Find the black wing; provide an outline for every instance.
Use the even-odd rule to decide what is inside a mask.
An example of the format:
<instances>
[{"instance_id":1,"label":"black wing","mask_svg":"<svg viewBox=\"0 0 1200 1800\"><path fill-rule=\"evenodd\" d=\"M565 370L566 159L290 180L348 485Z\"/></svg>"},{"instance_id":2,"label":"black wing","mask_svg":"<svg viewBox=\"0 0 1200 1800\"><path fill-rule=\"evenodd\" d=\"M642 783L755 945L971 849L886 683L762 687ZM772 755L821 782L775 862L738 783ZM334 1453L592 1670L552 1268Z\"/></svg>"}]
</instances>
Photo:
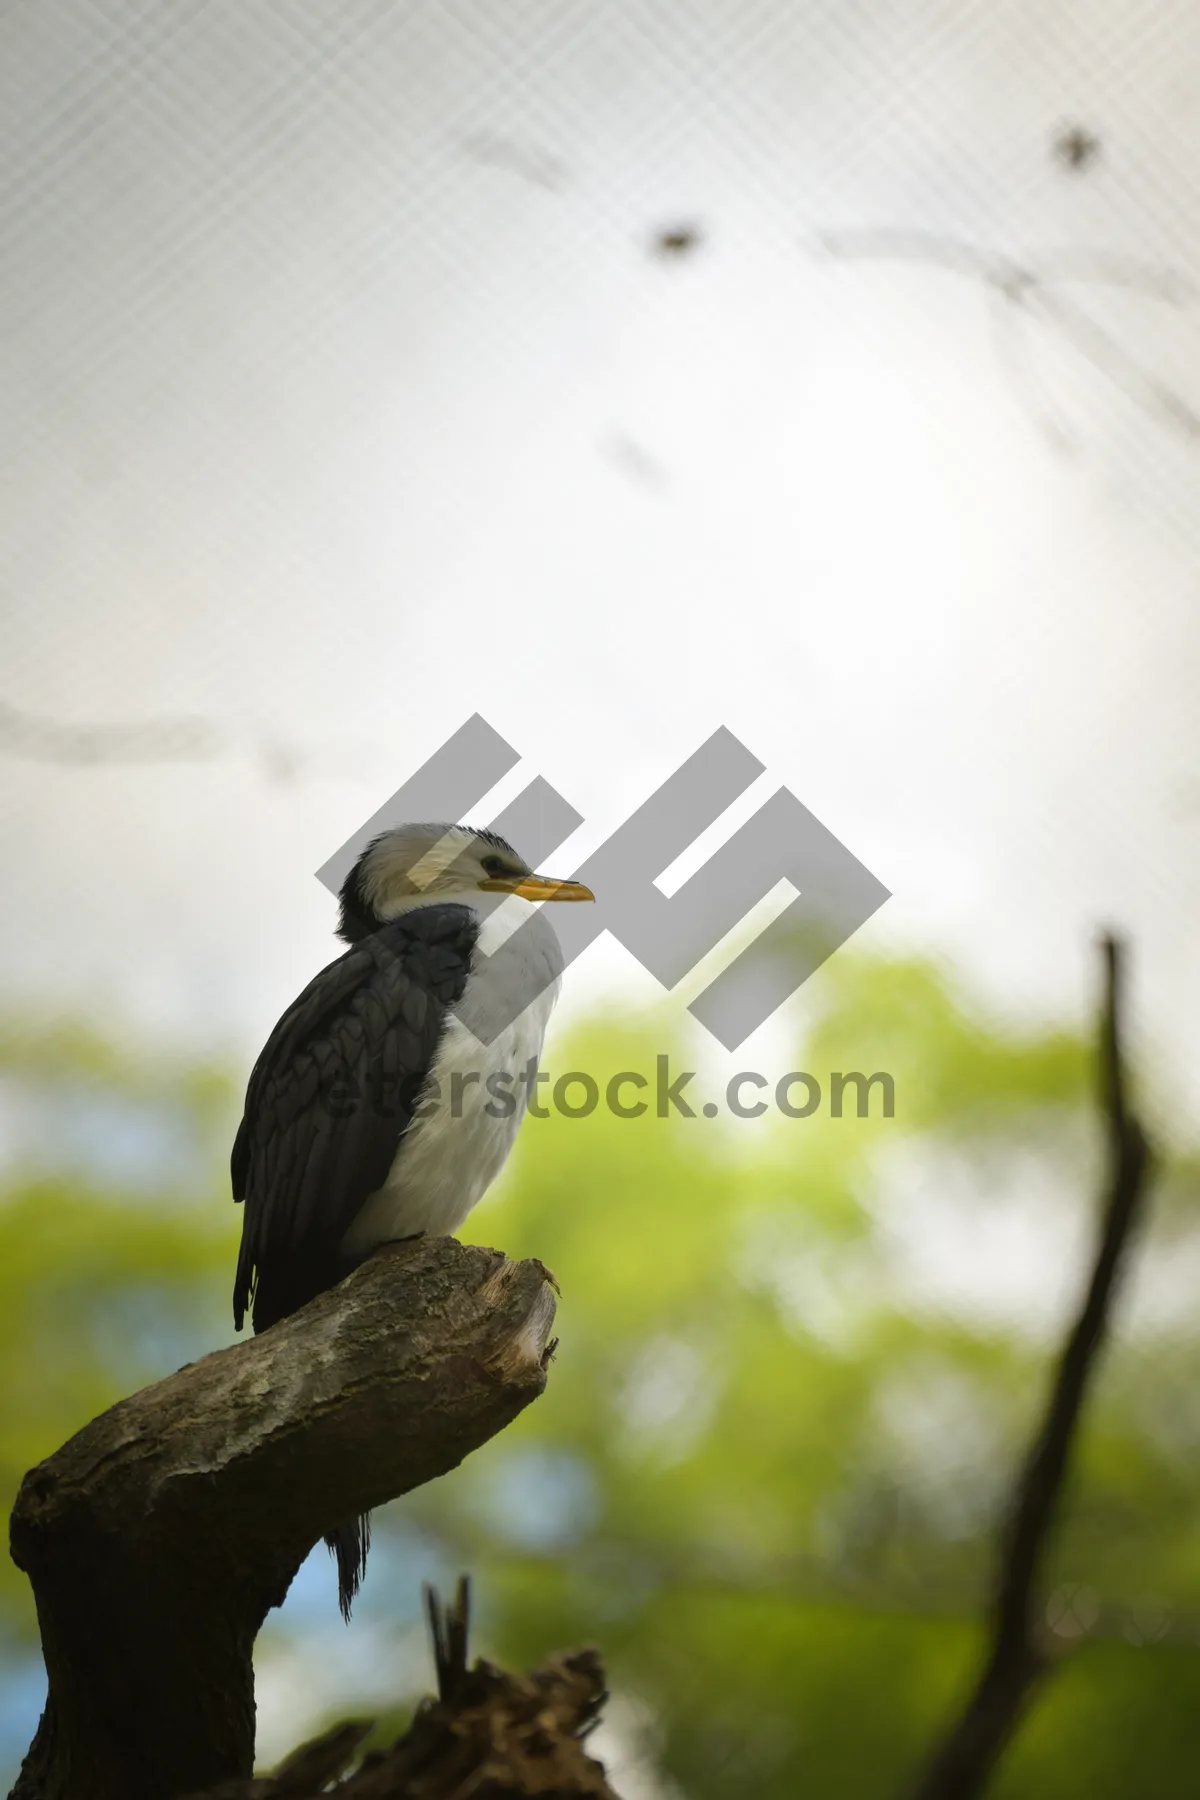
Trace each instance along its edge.
<instances>
[{"instance_id":1,"label":"black wing","mask_svg":"<svg viewBox=\"0 0 1200 1800\"><path fill-rule=\"evenodd\" d=\"M262 1330L340 1280L351 1265L339 1252L340 1241L364 1201L385 1179L434 1059L448 1010L463 994L479 922L464 905L443 904L416 909L364 939L318 975L280 1019L252 1071L231 1161L234 1198L246 1206L234 1294L234 1318L239 1329L252 1299L254 1330Z\"/></svg>"}]
</instances>

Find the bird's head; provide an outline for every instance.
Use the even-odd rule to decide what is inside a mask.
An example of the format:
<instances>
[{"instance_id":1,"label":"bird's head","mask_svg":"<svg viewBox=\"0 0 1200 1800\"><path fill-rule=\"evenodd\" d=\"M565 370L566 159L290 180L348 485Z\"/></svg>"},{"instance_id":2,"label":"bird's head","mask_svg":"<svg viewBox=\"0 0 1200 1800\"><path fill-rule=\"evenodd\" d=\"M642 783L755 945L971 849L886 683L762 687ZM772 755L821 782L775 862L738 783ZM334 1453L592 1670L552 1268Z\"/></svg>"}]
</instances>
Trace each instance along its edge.
<instances>
[{"instance_id":1,"label":"bird's head","mask_svg":"<svg viewBox=\"0 0 1200 1800\"><path fill-rule=\"evenodd\" d=\"M578 882L557 880L535 874L507 841L493 832L451 824L406 824L381 833L362 852L342 887L338 934L348 943L356 942L400 915L421 906L450 901L471 904L484 895L515 895L528 902L594 900L591 890Z\"/></svg>"}]
</instances>

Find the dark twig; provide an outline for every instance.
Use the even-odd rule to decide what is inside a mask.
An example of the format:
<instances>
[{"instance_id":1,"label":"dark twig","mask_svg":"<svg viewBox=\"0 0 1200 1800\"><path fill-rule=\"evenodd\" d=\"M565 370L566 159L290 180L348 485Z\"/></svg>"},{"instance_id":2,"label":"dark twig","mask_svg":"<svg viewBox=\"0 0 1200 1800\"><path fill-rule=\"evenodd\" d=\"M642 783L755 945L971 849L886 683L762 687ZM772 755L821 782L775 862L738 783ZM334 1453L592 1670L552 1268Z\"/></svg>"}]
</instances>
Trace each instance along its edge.
<instances>
[{"instance_id":1,"label":"dark twig","mask_svg":"<svg viewBox=\"0 0 1200 1800\"><path fill-rule=\"evenodd\" d=\"M1085 1298L1060 1355L1045 1414L1016 1487L1012 1509L1004 1536L992 1617L991 1645L974 1689L962 1713L914 1791L915 1800L973 1800L980 1795L1017 1724L1031 1688L1049 1661L1039 1627L1038 1580L1087 1389L1110 1323L1111 1305L1123 1258L1139 1212L1150 1160L1146 1138L1128 1103L1122 1044L1122 951L1110 935L1102 940L1104 995L1099 1036L1099 1101L1107 1137L1107 1178L1099 1241Z\"/></svg>"},{"instance_id":2,"label":"dark twig","mask_svg":"<svg viewBox=\"0 0 1200 1800\"><path fill-rule=\"evenodd\" d=\"M371 1721L348 1721L292 1753L271 1775L226 1781L189 1800L319 1800L323 1795L345 1800L566 1800L618 1800L600 1763L587 1754L586 1743L607 1698L603 1665L591 1648L553 1657L527 1675L512 1674L481 1658L468 1668L468 1583L463 1576L454 1602L444 1608L432 1587L425 1590L439 1694L421 1701L409 1729L389 1748L361 1749L372 1728Z\"/></svg>"},{"instance_id":3,"label":"dark twig","mask_svg":"<svg viewBox=\"0 0 1200 1800\"><path fill-rule=\"evenodd\" d=\"M470 1594L469 1577L460 1577L454 1602L444 1607L434 1587L426 1583L423 1591L432 1645L439 1698L446 1702L452 1702L466 1672L470 1614Z\"/></svg>"}]
</instances>

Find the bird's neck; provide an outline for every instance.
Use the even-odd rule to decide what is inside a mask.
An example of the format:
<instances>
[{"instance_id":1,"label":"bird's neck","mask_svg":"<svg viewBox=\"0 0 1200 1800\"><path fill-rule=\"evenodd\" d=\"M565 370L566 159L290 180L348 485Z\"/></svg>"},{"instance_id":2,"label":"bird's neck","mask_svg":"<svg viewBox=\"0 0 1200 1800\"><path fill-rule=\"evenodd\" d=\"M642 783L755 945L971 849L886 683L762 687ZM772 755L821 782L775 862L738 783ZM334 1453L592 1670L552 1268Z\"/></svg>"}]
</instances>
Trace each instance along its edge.
<instances>
[{"instance_id":1,"label":"bird's neck","mask_svg":"<svg viewBox=\"0 0 1200 1800\"><path fill-rule=\"evenodd\" d=\"M451 904L465 906L480 920L479 946L490 955L537 909L536 905L516 895L484 895L474 888L460 892L443 892L399 896L370 909L343 901L342 913L337 934L349 945L358 942L396 920L423 908Z\"/></svg>"}]
</instances>

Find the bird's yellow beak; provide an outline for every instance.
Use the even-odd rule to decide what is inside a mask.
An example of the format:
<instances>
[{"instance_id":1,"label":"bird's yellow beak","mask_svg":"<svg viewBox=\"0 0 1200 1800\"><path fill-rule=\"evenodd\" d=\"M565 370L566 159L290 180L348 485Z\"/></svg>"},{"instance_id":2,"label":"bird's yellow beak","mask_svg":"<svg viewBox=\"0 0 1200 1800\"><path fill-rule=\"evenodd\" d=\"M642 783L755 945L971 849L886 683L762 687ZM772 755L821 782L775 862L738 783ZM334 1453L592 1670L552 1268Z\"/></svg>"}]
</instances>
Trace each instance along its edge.
<instances>
[{"instance_id":1,"label":"bird's yellow beak","mask_svg":"<svg viewBox=\"0 0 1200 1800\"><path fill-rule=\"evenodd\" d=\"M504 876L484 879L478 885L483 890L516 895L529 901L594 901L595 896L589 888L578 882L557 880L532 874L521 876Z\"/></svg>"}]
</instances>

